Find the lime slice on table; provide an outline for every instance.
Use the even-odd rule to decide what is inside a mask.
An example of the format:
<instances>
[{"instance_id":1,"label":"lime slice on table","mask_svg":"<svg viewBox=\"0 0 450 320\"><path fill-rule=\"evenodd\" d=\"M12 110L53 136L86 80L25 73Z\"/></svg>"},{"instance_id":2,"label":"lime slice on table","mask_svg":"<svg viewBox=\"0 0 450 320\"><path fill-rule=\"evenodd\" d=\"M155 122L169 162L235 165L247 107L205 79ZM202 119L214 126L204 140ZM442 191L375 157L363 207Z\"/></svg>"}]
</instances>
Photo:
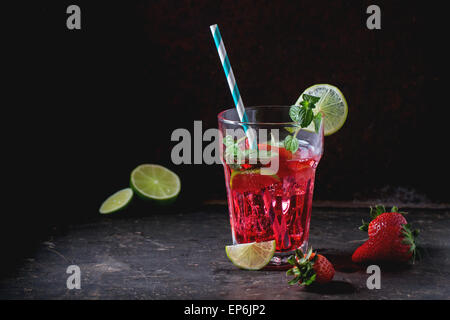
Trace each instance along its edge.
<instances>
[{"instance_id":1,"label":"lime slice on table","mask_svg":"<svg viewBox=\"0 0 450 320\"><path fill-rule=\"evenodd\" d=\"M172 171L160 165L150 164L144 164L137 167L132 171L130 181L131 188L142 198L154 200L160 204L172 203L177 197L181 189L181 183L179 177Z\"/></svg>"},{"instance_id":2,"label":"lime slice on table","mask_svg":"<svg viewBox=\"0 0 450 320\"><path fill-rule=\"evenodd\" d=\"M115 193L106 199L101 206L99 210L100 214L107 214L115 212L120 210L126 207L130 202L133 196L133 192L131 188L126 188Z\"/></svg>"},{"instance_id":3,"label":"lime slice on table","mask_svg":"<svg viewBox=\"0 0 450 320\"><path fill-rule=\"evenodd\" d=\"M321 98L316 104L316 108L313 109L314 115L320 111L324 117L322 118L324 122L324 135L328 136L338 131L342 127L346 120L348 112L348 106L345 98L341 91L337 87L327 84L316 84L306 89L300 96L295 104L298 106L303 99L303 94L306 94L314 96ZM311 123L305 130L314 132L314 125L312 121Z\"/></svg>"},{"instance_id":4,"label":"lime slice on table","mask_svg":"<svg viewBox=\"0 0 450 320\"><path fill-rule=\"evenodd\" d=\"M275 252L276 244L275 239L270 241L262 242L256 242L226 246L226 252L227 256L231 261L235 265L240 268L248 270L258 270L263 268L269 263L273 256Z\"/></svg>"}]
</instances>

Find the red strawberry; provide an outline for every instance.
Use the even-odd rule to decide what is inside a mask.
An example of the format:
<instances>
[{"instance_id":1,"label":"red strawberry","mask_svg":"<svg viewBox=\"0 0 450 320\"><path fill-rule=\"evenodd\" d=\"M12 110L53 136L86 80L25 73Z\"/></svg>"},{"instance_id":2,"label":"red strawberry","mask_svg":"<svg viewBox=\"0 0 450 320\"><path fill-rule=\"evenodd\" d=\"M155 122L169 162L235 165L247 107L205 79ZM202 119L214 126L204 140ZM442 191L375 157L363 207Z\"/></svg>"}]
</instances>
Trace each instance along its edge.
<instances>
[{"instance_id":1,"label":"red strawberry","mask_svg":"<svg viewBox=\"0 0 450 320\"><path fill-rule=\"evenodd\" d=\"M376 205L375 208L370 207L370 216L373 220L369 223L363 221L363 225L358 228L363 231L368 231L369 237L375 236L384 225L400 225L407 224L406 220L402 214L402 212L398 212L398 208L394 206L390 212L387 212L384 206L380 205ZM378 218L381 214L383 217L379 219ZM389 213L387 216L385 213Z\"/></svg>"},{"instance_id":2,"label":"red strawberry","mask_svg":"<svg viewBox=\"0 0 450 320\"><path fill-rule=\"evenodd\" d=\"M385 212L373 220L369 223L368 232L369 237L374 237L382 230L386 227L395 227L400 230L402 226L408 224L405 218L402 214L395 212Z\"/></svg>"},{"instance_id":3,"label":"red strawberry","mask_svg":"<svg viewBox=\"0 0 450 320\"><path fill-rule=\"evenodd\" d=\"M335 272L334 268L330 261L320 254L312 253L312 248L310 248L307 254L303 254L301 250L297 249L294 256L289 257L288 261L293 267L285 274L296 276L287 283L292 284L298 283L299 285L306 286L312 284L313 282L322 283L327 283L333 279Z\"/></svg>"},{"instance_id":4,"label":"red strawberry","mask_svg":"<svg viewBox=\"0 0 450 320\"><path fill-rule=\"evenodd\" d=\"M301 161L295 160L293 161L288 161L287 164L288 167L291 171L298 172L305 170L309 170L313 167L310 164L310 160Z\"/></svg>"},{"instance_id":5,"label":"red strawberry","mask_svg":"<svg viewBox=\"0 0 450 320\"><path fill-rule=\"evenodd\" d=\"M281 178L290 175L291 173L286 163L288 160L292 159L292 152L282 147L278 147L266 144L258 144L258 150L263 151L269 151L273 152L278 155L278 170L276 174ZM274 164L270 163L264 166L268 167Z\"/></svg>"},{"instance_id":6,"label":"red strawberry","mask_svg":"<svg viewBox=\"0 0 450 320\"><path fill-rule=\"evenodd\" d=\"M386 261L405 262L415 257L416 251L415 238L418 234L417 230L411 231L410 227L407 223L406 219L398 212L382 212L384 213L371 214L374 219L369 224L365 224L359 229L364 230L366 225L369 235L369 239L352 254L352 261L358 263L373 261ZM380 206L379 211L385 211L384 207ZM398 211L395 206L392 211Z\"/></svg>"},{"instance_id":7,"label":"red strawberry","mask_svg":"<svg viewBox=\"0 0 450 320\"><path fill-rule=\"evenodd\" d=\"M285 160L289 160L292 159L292 152L282 147L278 147L266 144L258 144L258 150L262 150L273 151L278 153L281 160L281 161Z\"/></svg>"}]
</instances>

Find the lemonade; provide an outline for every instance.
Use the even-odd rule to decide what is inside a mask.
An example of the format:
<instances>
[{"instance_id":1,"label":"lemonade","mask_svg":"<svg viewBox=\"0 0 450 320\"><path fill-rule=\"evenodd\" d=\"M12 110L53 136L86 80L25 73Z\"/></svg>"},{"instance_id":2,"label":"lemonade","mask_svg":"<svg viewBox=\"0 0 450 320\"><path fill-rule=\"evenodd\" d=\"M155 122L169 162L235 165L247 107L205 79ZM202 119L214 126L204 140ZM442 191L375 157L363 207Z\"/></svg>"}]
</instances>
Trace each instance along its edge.
<instances>
[{"instance_id":1,"label":"lemonade","mask_svg":"<svg viewBox=\"0 0 450 320\"><path fill-rule=\"evenodd\" d=\"M299 248L307 248L315 172L321 154L305 142L294 154L282 147L276 148L279 155L279 169L276 175L261 175L259 163L252 165L248 164L237 170L226 163L224 168L230 212L230 218L234 243L240 243L259 242L276 240L276 252L289 252ZM272 151L275 147L269 147Z\"/></svg>"}]
</instances>

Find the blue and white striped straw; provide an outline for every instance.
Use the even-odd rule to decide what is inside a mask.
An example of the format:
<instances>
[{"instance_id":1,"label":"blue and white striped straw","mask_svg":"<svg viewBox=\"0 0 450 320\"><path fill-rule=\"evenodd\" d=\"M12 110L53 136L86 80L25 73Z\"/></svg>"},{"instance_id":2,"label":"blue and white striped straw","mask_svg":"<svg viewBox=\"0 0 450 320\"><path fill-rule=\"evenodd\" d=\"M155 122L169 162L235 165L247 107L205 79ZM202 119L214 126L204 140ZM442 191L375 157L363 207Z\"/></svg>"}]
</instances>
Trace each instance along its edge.
<instances>
[{"instance_id":1,"label":"blue and white striped straw","mask_svg":"<svg viewBox=\"0 0 450 320\"><path fill-rule=\"evenodd\" d=\"M245 109L234 75L220 32L217 24L209 26L214 39L215 43L227 80L238 114L241 122L248 122L248 118ZM256 144L252 130L248 130L248 127L243 123L244 130L248 138L251 149L256 148Z\"/></svg>"}]
</instances>

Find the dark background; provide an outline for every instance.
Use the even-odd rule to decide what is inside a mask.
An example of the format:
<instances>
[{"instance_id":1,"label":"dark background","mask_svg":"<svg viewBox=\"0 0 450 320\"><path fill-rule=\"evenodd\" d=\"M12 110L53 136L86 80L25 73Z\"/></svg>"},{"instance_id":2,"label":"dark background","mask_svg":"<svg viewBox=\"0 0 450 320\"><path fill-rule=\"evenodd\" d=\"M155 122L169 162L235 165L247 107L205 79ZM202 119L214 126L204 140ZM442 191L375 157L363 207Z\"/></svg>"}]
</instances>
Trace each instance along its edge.
<instances>
[{"instance_id":1,"label":"dark background","mask_svg":"<svg viewBox=\"0 0 450 320\"><path fill-rule=\"evenodd\" d=\"M211 23L219 25L245 105L292 104L304 89L316 83L330 83L339 87L346 96L349 107L347 122L339 132L326 138L324 155L317 171L315 200L337 200L398 199L404 202L448 203L448 158L447 91L444 86L444 45L447 40L444 11L439 2L383 1L183 1L60 1L22 2L14 8L2 11L8 26L7 65L9 71L7 93L12 96L4 122L3 130L12 123L15 129L6 129L4 146L9 147L5 174L9 179L6 203L13 204L4 213L1 236L5 261L18 256L37 239L44 237L54 227L99 218L98 209L103 200L112 193L127 186L131 170L141 163L158 163L170 167L182 178L182 191L177 206L184 208L194 207L206 200L226 198L222 166L190 165L173 166L169 154L175 143L170 141L171 132L179 127L193 131L193 120L203 120L203 129L217 127L217 113L233 103L209 29ZM71 4L80 5L82 14L82 30L66 29L66 7ZM366 29L366 9L371 3L381 6L382 30Z\"/></svg>"}]
</instances>

